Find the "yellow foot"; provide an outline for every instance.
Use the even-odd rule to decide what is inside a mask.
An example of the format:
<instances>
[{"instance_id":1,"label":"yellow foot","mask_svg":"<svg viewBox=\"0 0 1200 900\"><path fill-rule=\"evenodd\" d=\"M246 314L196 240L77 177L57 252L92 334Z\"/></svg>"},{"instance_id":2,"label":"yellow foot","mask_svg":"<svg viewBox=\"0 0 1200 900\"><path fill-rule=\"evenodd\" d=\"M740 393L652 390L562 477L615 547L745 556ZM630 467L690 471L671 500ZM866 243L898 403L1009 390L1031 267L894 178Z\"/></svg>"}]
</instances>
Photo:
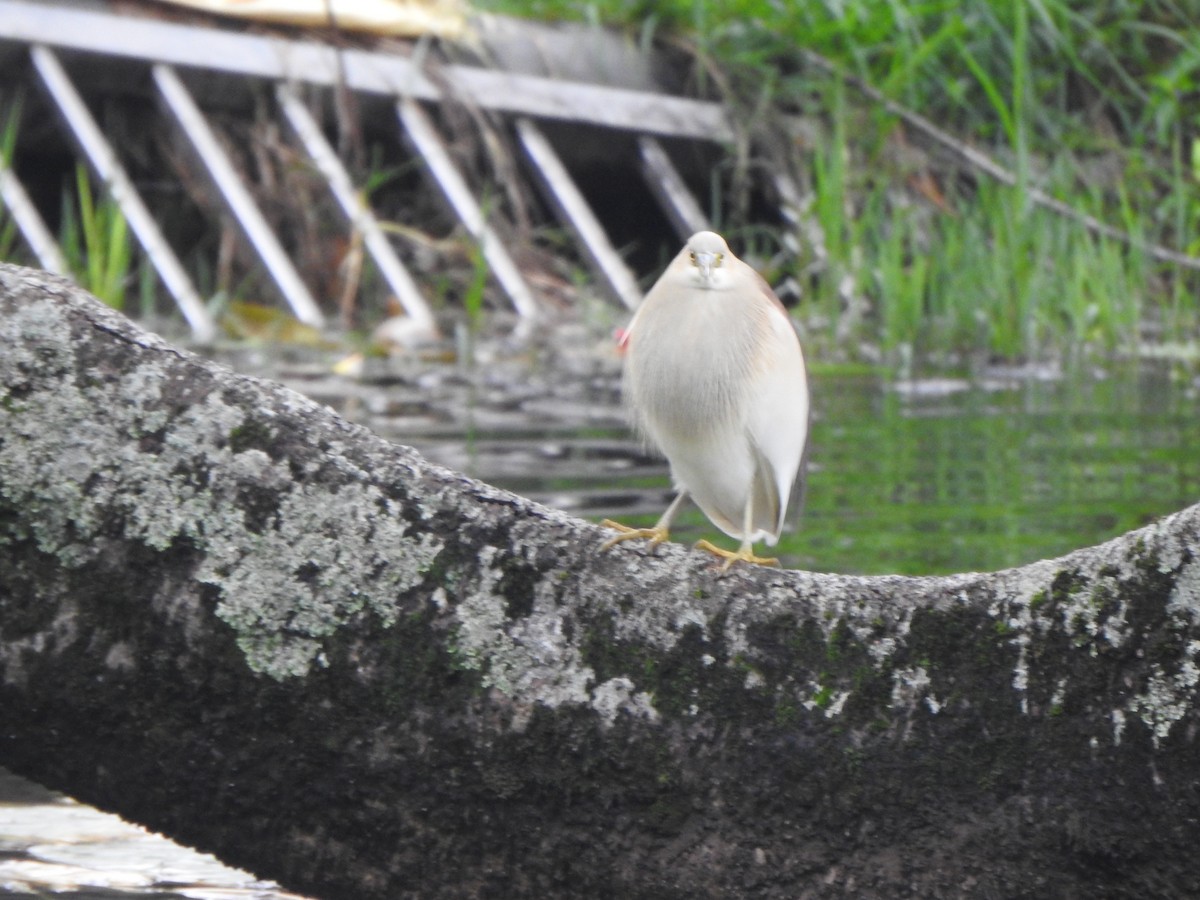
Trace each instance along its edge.
<instances>
[{"instance_id":1,"label":"yellow foot","mask_svg":"<svg viewBox=\"0 0 1200 900\"><path fill-rule=\"evenodd\" d=\"M726 572L738 561L773 567L780 567L778 558L770 558L758 557L753 553L751 544L743 544L737 551L729 551L712 544L706 540L700 540L694 545L694 549L700 549L726 560L720 567L720 572Z\"/></svg>"},{"instance_id":2,"label":"yellow foot","mask_svg":"<svg viewBox=\"0 0 1200 900\"><path fill-rule=\"evenodd\" d=\"M629 540L643 538L649 541L649 547L652 551L657 545L668 540L669 530L663 527L641 528L629 527L608 519L601 521L602 526L616 530L620 533L605 541L601 546L601 551L607 550L619 543Z\"/></svg>"}]
</instances>

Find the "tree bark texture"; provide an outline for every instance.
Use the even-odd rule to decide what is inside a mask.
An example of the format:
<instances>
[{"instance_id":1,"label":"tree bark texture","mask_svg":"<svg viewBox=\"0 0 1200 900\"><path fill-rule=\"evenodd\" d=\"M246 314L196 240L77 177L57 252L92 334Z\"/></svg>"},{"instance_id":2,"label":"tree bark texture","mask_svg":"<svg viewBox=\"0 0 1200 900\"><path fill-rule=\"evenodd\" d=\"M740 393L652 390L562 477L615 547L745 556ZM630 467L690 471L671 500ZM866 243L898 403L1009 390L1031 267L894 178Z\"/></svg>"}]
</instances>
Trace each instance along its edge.
<instances>
[{"instance_id":1,"label":"tree bark texture","mask_svg":"<svg viewBox=\"0 0 1200 900\"><path fill-rule=\"evenodd\" d=\"M0 765L320 898L489 897L1175 897L1200 895L1200 758L1196 747L1200 593L1200 506L1090 549L1009 571L932 578L850 577L744 567L718 578L709 556L669 544L653 555L633 543L600 553L600 528L438 467L276 384L234 374L146 333L67 283L33 271L0 265Z\"/></svg>"}]
</instances>

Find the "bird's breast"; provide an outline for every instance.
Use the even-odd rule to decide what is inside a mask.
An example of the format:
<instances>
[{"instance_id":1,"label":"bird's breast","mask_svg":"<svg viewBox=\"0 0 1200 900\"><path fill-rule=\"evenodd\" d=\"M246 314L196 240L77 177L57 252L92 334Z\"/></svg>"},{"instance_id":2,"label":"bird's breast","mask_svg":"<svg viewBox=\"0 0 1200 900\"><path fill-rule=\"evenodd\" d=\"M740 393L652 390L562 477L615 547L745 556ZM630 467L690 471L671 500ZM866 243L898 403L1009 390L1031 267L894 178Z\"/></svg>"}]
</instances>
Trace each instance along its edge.
<instances>
[{"instance_id":1,"label":"bird's breast","mask_svg":"<svg viewBox=\"0 0 1200 900\"><path fill-rule=\"evenodd\" d=\"M727 291L696 289L678 292L678 296L652 304L649 297L631 336L626 365L626 394L642 428L661 444L665 431L683 439L744 421L757 352L761 349L762 331L760 317L746 307L746 301Z\"/></svg>"}]
</instances>

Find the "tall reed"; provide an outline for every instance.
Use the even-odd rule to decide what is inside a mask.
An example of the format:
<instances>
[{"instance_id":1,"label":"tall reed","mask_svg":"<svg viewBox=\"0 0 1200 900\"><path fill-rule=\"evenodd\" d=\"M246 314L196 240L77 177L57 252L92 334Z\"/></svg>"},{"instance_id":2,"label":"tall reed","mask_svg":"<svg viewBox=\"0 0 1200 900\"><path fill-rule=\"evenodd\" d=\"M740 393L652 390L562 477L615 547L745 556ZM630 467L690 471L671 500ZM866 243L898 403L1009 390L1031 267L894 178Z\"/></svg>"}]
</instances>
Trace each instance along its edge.
<instances>
[{"instance_id":1,"label":"tall reed","mask_svg":"<svg viewBox=\"0 0 1200 900\"><path fill-rule=\"evenodd\" d=\"M69 267L84 288L111 307L121 310L125 304L132 261L132 245L124 215L114 200L106 195L96 200L86 167L81 163L76 165L74 194L64 190L60 241Z\"/></svg>"},{"instance_id":2,"label":"tall reed","mask_svg":"<svg viewBox=\"0 0 1200 900\"><path fill-rule=\"evenodd\" d=\"M11 168L20 126L22 101L19 95L4 103L0 109L0 168ZM0 200L0 260L15 260L19 251L19 235L16 222Z\"/></svg>"}]
</instances>

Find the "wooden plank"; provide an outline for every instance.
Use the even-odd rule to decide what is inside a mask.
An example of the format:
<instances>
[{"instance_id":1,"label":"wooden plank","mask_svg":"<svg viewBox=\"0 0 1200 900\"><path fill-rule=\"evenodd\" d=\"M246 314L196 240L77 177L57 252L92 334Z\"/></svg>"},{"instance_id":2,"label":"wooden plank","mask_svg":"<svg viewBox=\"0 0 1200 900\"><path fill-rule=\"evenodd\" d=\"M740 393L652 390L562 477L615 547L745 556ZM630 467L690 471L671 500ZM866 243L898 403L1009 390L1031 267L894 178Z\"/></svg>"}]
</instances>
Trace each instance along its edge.
<instances>
[{"instance_id":1,"label":"wooden plank","mask_svg":"<svg viewBox=\"0 0 1200 900\"><path fill-rule=\"evenodd\" d=\"M537 302L516 265L494 231L486 222L483 210L455 165L426 112L413 99L403 99L397 103L398 114L408 136L424 162L432 178L467 231L478 241L491 271L520 315L530 317L538 315L540 311Z\"/></svg>"},{"instance_id":2,"label":"wooden plank","mask_svg":"<svg viewBox=\"0 0 1200 900\"><path fill-rule=\"evenodd\" d=\"M444 73L452 94L483 108L541 118L558 119L672 137L685 137L720 142L733 140L734 132L724 109L719 104L662 94L503 72L468 66L449 66Z\"/></svg>"},{"instance_id":3,"label":"wooden plank","mask_svg":"<svg viewBox=\"0 0 1200 900\"><path fill-rule=\"evenodd\" d=\"M8 210L22 235L42 268L55 274L72 277L61 249L15 173L0 158L0 199Z\"/></svg>"},{"instance_id":4,"label":"wooden plank","mask_svg":"<svg viewBox=\"0 0 1200 900\"><path fill-rule=\"evenodd\" d=\"M0 38L132 59L273 79L288 79L330 86L340 84L343 64L349 88L385 94L404 93L434 98L439 92L407 58L336 49L313 41L292 40L85 9L14 0L0 0Z\"/></svg>"},{"instance_id":5,"label":"wooden plank","mask_svg":"<svg viewBox=\"0 0 1200 900\"><path fill-rule=\"evenodd\" d=\"M599 221L550 143L533 122L521 117L516 123L517 136L536 176L563 221L577 237L597 274L608 286L617 299L630 309L636 309L643 297L635 277L613 246Z\"/></svg>"},{"instance_id":6,"label":"wooden plank","mask_svg":"<svg viewBox=\"0 0 1200 900\"><path fill-rule=\"evenodd\" d=\"M236 220L295 315L302 322L321 329L325 323L325 318L304 282L219 142L203 113L173 68L164 64L157 64L152 67L152 77L168 109L195 150L217 188L230 212Z\"/></svg>"},{"instance_id":7,"label":"wooden plank","mask_svg":"<svg viewBox=\"0 0 1200 900\"><path fill-rule=\"evenodd\" d=\"M119 160L57 58L49 48L39 45L31 48L31 56L36 70L96 174L105 183L153 265L190 326L194 336L201 341L211 340L217 334L215 325L185 270L164 237Z\"/></svg>"},{"instance_id":8,"label":"wooden plank","mask_svg":"<svg viewBox=\"0 0 1200 900\"><path fill-rule=\"evenodd\" d=\"M312 41L292 40L21 0L0 0L0 40L19 41L173 65L346 88L388 96L403 96L429 100L444 99L440 90L411 60L403 56L352 49L337 49ZM451 97L486 109L545 118L561 119L654 134L718 141L731 140L734 131L720 104L649 92L573 82L462 65L446 65L437 70Z\"/></svg>"},{"instance_id":9,"label":"wooden plank","mask_svg":"<svg viewBox=\"0 0 1200 900\"><path fill-rule=\"evenodd\" d=\"M434 317L417 284L395 251L371 209L353 185L349 175L336 153L307 109L288 85L281 83L276 87L276 94L284 115L310 158L322 174L352 227L362 235L364 243L384 278L409 317L426 325L435 326Z\"/></svg>"},{"instance_id":10,"label":"wooden plank","mask_svg":"<svg viewBox=\"0 0 1200 900\"><path fill-rule=\"evenodd\" d=\"M642 173L646 182L671 221L681 239L685 241L696 232L710 230L710 223L660 142L653 137L643 136L638 139L639 154L642 165Z\"/></svg>"}]
</instances>

